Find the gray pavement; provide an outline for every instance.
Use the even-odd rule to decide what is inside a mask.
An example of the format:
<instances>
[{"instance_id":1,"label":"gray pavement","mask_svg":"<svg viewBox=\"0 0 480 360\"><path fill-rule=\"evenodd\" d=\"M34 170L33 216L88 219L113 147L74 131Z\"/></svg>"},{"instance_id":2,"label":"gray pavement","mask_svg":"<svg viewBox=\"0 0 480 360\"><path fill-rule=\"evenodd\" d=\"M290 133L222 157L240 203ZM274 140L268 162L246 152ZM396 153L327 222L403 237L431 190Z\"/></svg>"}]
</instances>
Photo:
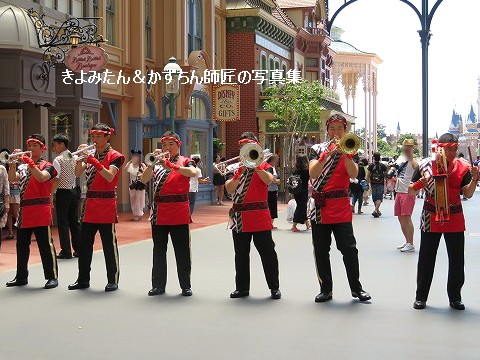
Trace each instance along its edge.
<instances>
[{"instance_id":1,"label":"gray pavement","mask_svg":"<svg viewBox=\"0 0 480 360\"><path fill-rule=\"evenodd\" d=\"M44 283L41 266L31 266L29 286L21 288L4 289L2 284L14 277L14 271L0 272L0 359L141 359L145 358L184 359L479 359L480 311L480 225L478 214L480 197L478 192L477 198L463 203L467 216L466 259L466 282L462 297L468 309L464 312L449 310L446 292L447 260L444 243L439 250L436 271L427 310L417 311L412 308L415 291L416 264L418 252L402 254L395 249L402 239L396 218L392 215L393 201L386 199L382 207L383 217L375 219L371 216L372 206L364 207L365 215L355 215L354 224L359 249L362 285L373 297L371 303L360 303L351 299L340 254L333 246L331 254L334 280L334 301L317 305L313 300L319 289L314 266L310 232L291 233L284 213L280 213L279 228L274 234L279 255L282 297L279 301L270 300L258 255L252 246L251 298L231 300L227 296L234 288L233 244L225 224L192 231L193 265L192 281L194 296L186 299L180 296L172 249L169 245L169 275L166 295L149 298L152 240L123 246L120 250L121 275L119 292L105 293L106 276L102 251L94 255L91 289L83 291L68 292L67 285L76 279L76 261L60 260L60 287L52 290L40 289ZM418 199L414 219L418 228L421 203ZM418 230L414 240L419 241Z\"/></svg>"}]
</instances>

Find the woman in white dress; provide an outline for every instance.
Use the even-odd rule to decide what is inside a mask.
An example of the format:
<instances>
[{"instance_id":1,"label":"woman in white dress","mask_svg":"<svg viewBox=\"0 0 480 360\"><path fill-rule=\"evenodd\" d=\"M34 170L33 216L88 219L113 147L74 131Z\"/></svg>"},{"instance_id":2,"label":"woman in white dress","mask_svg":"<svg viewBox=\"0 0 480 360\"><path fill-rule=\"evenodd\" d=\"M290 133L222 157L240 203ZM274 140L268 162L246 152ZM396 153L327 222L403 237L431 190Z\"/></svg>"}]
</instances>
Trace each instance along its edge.
<instances>
[{"instance_id":1,"label":"woman in white dress","mask_svg":"<svg viewBox=\"0 0 480 360\"><path fill-rule=\"evenodd\" d=\"M133 215L133 220L136 221L145 214L143 212L145 205L145 185L138 180L147 166L142 162L141 156L142 152L139 150L131 150L132 157L126 164L124 169L129 175L129 188L130 202Z\"/></svg>"}]
</instances>

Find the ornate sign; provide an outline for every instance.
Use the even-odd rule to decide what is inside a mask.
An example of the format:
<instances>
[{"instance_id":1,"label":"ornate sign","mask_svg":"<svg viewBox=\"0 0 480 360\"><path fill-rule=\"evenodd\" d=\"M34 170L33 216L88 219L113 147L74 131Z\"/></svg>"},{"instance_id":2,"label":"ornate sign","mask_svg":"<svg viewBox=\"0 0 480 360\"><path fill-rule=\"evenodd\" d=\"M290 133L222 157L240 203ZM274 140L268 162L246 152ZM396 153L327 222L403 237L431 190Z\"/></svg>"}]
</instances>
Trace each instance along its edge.
<instances>
[{"instance_id":1,"label":"ornate sign","mask_svg":"<svg viewBox=\"0 0 480 360\"><path fill-rule=\"evenodd\" d=\"M236 121L240 120L240 85L225 85L213 86L213 119L217 121L230 122Z\"/></svg>"},{"instance_id":2,"label":"ornate sign","mask_svg":"<svg viewBox=\"0 0 480 360\"><path fill-rule=\"evenodd\" d=\"M88 45L82 46L69 50L65 63L67 68L74 72L81 72L82 70L85 72L95 71L96 72L102 70L108 61L108 55L103 48L97 46Z\"/></svg>"}]
</instances>

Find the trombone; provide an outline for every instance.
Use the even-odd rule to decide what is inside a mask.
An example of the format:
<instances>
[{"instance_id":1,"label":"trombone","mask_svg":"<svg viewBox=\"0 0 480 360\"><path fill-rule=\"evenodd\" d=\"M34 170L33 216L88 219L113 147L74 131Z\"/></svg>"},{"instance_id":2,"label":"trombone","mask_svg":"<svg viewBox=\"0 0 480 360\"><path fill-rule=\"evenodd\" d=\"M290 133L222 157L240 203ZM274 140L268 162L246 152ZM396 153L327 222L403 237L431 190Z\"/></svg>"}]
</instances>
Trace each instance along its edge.
<instances>
[{"instance_id":1,"label":"trombone","mask_svg":"<svg viewBox=\"0 0 480 360\"><path fill-rule=\"evenodd\" d=\"M144 161L147 166L153 166L162 160L171 158L170 157L170 153L167 151L168 152L157 153L159 154L151 153L147 153L145 156Z\"/></svg>"},{"instance_id":2,"label":"trombone","mask_svg":"<svg viewBox=\"0 0 480 360\"><path fill-rule=\"evenodd\" d=\"M68 151L61 155L66 160L71 160L75 158L76 156L76 160L82 160L90 155L94 155L96 149L94 144L91 145L87 146L74 152L72 152Z\"/></svg>"},{"instance_id":3,"label":"trombone","mask_svg":"<svg viewBox=\"0 0 480 360\"><path fill-rule=\"evenodd\" d=\"M25 151L16 153L12 153L10 154L6 151L4 151L0 153L0 163L6 164L4 163L10 163L17 162L22 156L26 155L31 156L32 152L30 151Z\"/></svg>"},{"instance_id":4,"label":"trombone","mask_svg":"<svg viewBox=\"0 0 480 360\"><path fill-rule=\"evenodd\" d=\"M262 149L259 145L252 143L247 143L241 147L239 156L232 158L214 165L215 167L222 176L224 176L231 172L234 172L238 169L242 167L251 168L255 168L257 167L271 157L274 154L268 149Z\"/></svg>"}]
</instances>

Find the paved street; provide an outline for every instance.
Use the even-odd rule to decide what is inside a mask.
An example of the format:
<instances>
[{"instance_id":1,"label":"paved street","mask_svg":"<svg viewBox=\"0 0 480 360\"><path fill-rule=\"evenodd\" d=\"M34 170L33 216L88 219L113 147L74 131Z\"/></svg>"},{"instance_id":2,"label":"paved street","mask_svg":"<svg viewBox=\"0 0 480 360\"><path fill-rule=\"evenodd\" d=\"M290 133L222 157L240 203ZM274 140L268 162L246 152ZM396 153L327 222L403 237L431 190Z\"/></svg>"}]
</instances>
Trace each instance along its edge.
<instances>
[{"instance_id":1,"label":"paved street","mask_svg":"<svg viewBox=\"0 0 480 360\"><path fill-rule=\"evenodd\" d=\"M53 290L42 290L44 282L41 266L32 265L28 287L8 289L0 286L0 359L140 359L151 357L166 359L462 359L480 359L478 343L480 328L480 226L478 219L480 195L477 191L477 198L463 203L467 215L466 280L463 296L468 311L462 312L449 310L446 292L447 259L444 244L440 246L435 277L427 309L423 311L413 310L417 253L400 254L395 248L402 240L396 218L392 216L393 201L385 200L382 210L384 216L375 220L370 214L373 209L371 205L364 208L365 215L355 215L354 222L360 255L361 279L365 289L373 295L372 303L359 303L350 297L340 252L332 248L332 261L334 280L334 301L324 304L313 303L318 288L313 259L310 232L291 233L283 211L274 235L280 262L282 300L270 301L258 254L252 249L252 275L251 298L232 300L227 297L234 287L233 244L225 224L192 230L193 266L192 278L194 297L186 298L180 297L172 248L169 246L169 276L166 296L149 297L152 240L126 244L120 248L121 277L119 291L105 294L106 275L102 251L94 255L91 289L83 291L70 292L65 287L76 278L76 261L60 261L60 287ZM0 284L14 277L14 270L0 272ZM418 199L414 218L417 229L421 203Z\"/></svg>"}]
</instances>

